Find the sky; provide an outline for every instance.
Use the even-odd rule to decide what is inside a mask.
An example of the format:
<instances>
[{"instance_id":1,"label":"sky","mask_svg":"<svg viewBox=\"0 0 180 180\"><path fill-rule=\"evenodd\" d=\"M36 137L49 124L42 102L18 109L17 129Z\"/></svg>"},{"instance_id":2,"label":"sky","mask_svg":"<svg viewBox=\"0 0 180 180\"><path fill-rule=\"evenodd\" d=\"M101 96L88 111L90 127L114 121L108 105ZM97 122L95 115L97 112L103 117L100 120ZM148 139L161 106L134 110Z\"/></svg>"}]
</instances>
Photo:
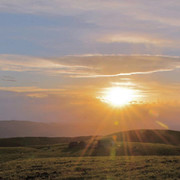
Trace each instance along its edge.
<instances>
[{"instance_id":1,"label":"sky","mask_svg":"<svg viewBox=\"0 0 180 180\"><path fill-rule=\"evenodd\" d=\"M154 0L150 1L142 0L67 0L0 0L0 120L24 120L46 122L56 122L68 124L75 124L86 129L92 128L91 132L106 133L120 130L144 128L160 128L180 130L180 25L180 0ZM137 93L138 98L133 100L128 105L121 107L114 107L103 101L103 93L113 87L117 87L131 89Z\"/></svg>"}]
</instances>

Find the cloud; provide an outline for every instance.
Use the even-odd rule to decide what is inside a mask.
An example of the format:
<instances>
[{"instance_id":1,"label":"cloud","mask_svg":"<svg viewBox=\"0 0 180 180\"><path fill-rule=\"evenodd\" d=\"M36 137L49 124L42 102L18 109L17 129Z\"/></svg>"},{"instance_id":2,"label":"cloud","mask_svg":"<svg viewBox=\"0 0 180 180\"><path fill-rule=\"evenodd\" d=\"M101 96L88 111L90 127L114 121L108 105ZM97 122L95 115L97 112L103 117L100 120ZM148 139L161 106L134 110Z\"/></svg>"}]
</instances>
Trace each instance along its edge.
<instances>
[{"instance_id":1,"label":"cloud","mask_svg":"<svg viewBox=\"0 0 180 180\"><path fill-rule=\"evenodd\" d=\"M73 65L75 66L62 65L58 63L54 62L49 59L43 58L34 57L17 55L0 55L0 70L3 71L25 72L35 72L40 73L59 74L72 74L76 73L77 74L81 74L82 72L86 72L88 69L88 67L84 67L80 65L79 66Z\"/></svg>"},{"instance_id":2,"label":"cloud","mask_svg":"<svg viewBox=\"0 0 180 180\"><path fill-rule=\"evenodd\" d=\"M153 21L162 24L167 25L180 27L180 23L178 20L180 16L180 10L179 12L180 4L178 0L167 1L169 0L164 0L150 1L146 2L143 0L136 0L134 4L130 7L134 6L135 11L123 11L123 15L124 14L128 15L136 19L143 21ZM153 7L156 6L156 8Z\"/></svg>"},{"instance_id":3,"label":"cloud","mask_svg":"<svg viewBox=\"0 0 180 180\"><path fill-rule=\"evenodd\" d=\"M0 0L0 11L2 12L34 14L58 15L64 15L71 16L84 14L88 21L93 21L96 19L87 16L86 13L92 12L96 13L100 12L102 14L101 17L107 14L111 14L115 12L117 16L121 16L123 14L130 17L134 19L159 22L159 23L166 24L174 26L180 26L178 19L180 15L179 11L180 5L179 0L170 0L172 1L164 0L149 1L141 0L134 0L133 2L128 0L127 1L119 0L103 0L105 1L97 0L75 0L77 1L69 0L40 0L36 1L30 0ZM97 21L99 18L97 16ZM156 8L153 7L156 6Z\"/></svg>"},{"instance_id":4,"label":"cloud","mask_svg":"<svg viewBox=\"0 0 180 180\"><path fill-rule=\"evenodd\" d=\"M180 57L168 57L158 56L138 55L91 55L71 56L67 56L56 58L44 58L32 57L13 55L0 55L0 70L3 71L27 72L31 72L47 74L51 74L59 76L74 77L108 77L123 76L127 76L139 74L151 74L156 72L171 71L175 69L180 67Z\"/></svg>"},{"instance_id":5,"label":"cloud","mask_svg":"<svg viewBox=\"0 0 180 180\"><path fill-rule=\"evenodd\" d=\"M138 75L153 74L151 73L162 72L171 71L174 69L156 69L158 70L150 71L142 72L138 72L124 73L115 74L109 75L94 75L80 76L76 75L78 76L72 76L75 77L82 77L91 78L106 77L112 77L125 76Z\"/></svg>"},{"instance_id":6,"label":"cloud","mask_svg":"<svg viewBox=\"0 0 180 180\"><path fill-rule=\"evenodd\" d=\"M10 76L4 76L0 79L3 81L10 82L16 82L16 79L14 77Z\"/></svg>"},{"instance_id":7,"label":"cloud","mask_svg":"<svg viewBox=\"0 0 180 180\"><path fill-rule=\"evenodd\" d=\"M31 94L27 94L28 97L33 98L45 98L49 96L47 94L37 93L33 93Z\"/></svg>"},{"instance_id":8,"label":"cloud","mask_svg":"<svg viewBox=\"0 0 180 180\"><path fill-rule=\"evenodd\" d=\"M83 76L83 73L81 76L77 75L77 76L82 77L102 77L123 76L127 76L137 74L148 74L157 72L170 71L176 68L180 68L180 58L158 56L136 55L129 56L127 55L92 55L87 56L69 56L58 58L55 61L64 65L71 65L71 66L75 65L80 66L78 65L90 67L95 71Z\"/></svg>"},{"instance_id":9,"label":"cloud","mask_svg":"<svg viewBox=\"0 0 180 180\"><path fill-rule=\"evenodd\" d=\"M116 5L120 3L114 0L109 1L105 0L102 4L102 1L98 0L99 1L91 0L93 1L85 0L78 0L74 1L70 0L60 0L62 1L56 0L40 0L36 1L30 0L23 1L25 0L1 0L0 5L0 10L3 12L15 12L22 13L41 14L61 15L77 15L88 11L104 9L105 8L116 7ZM121 3L119 4L123 4L125 3Z\"/></svg>"},{"instance_id":10,"label":"cloud","mask_svg":"<svg viewBox=\"0 0 180 180\"><path fill-rule=\"evenodd\" d=\"M166 45L171 44L174 43L169 40L163 39L162 37L162 39L154 37L150 37L149 35L144 35L140 34L142 35L130 34L111 34L109 35L105 35L102 37L101 37L97 40L98 42L109 43L124 43L141 44L148 44L162 46L168 46Z\"/></svg>"},{"instance_id":11,"label":"cloud","mask_svg":"<svg viewBox=\"0 0 180 180\"><path fill-rule=\"evenodd\" d=\"M57 96L55 97L61 96L65 96L67 93L68 92L64 90L66 89L55 88L57 89L53 88L43 88L30 86L26 87L19 87L15 86L17 87L0 87L0 92L11 92L15 94L16 94L16 96L20 95L21 96L29 97L30 98L40 98L40 99L44 98L48 98L50 96Z\"/></svg>"},{"instance_id":12,"label":"cloud","mask_svg":"<svg viewBox=\"0 0 180 180\"><path fill-rule=\"evenodd\" d=\"M172 55L173 54L179 55L179 29L180 25L179 21L180 15L180 6L179 1L175 0L170 1L166 0L149 1L141 0L127 1L119 0L75 0L77 1L69 0L40 0L36 1L30 0L0 0L0 12L3 12L1 33L3 38L2 42L8 43L8 47L4 46L0 52L29 54L30 53L38 55L62 55L92 53L126 53L130 54L135 52L142 53L155 54L159 53ZM16 13L15 17L11 18L13 13ZM17 43L16 47L12 46ZM9 28L12 27L13 31Z\"/></svg>"},{"instance_id":13,"label":"cloud","mask_svg":"<svg viewBox=\"0 0 180 180\"><path fill-rule=\"evenodd\" d=\"M0 91L7 91L11 92L24 93L33 93L42 92L55 93L59 93L64 91L64 89L50 89L50 88L48 89L36 87L30 86L28 87L0 87Z\"/></svg>"}]
</instances>

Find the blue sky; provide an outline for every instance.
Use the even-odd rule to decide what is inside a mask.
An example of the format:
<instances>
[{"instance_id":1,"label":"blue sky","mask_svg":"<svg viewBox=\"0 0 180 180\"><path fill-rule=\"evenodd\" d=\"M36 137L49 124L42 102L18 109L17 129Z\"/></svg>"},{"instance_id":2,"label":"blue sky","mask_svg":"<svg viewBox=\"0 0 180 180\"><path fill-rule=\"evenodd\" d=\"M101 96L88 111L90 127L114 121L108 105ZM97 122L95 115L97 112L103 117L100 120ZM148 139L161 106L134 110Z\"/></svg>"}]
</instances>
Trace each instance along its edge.
<instances>
[{"instance_id":1,"label":"blue sky","mask_svg":"<svg viewBox=\"0 0 180 180\"><path fill-rule=\"evenodd\" d=\"M179 56L179 34L180 24L178 20L180 15L179 10L180 6L178 1L174 0L170 2L166 0L164 1L161 0L149 2L141 0L129 1L120 1L114 0L106 1L84 1L80 0L72 1L67 1L63 0L59 1L55 0L51 1L47 0L43 0L34 1L30 0L24 1L20 0L6 1L2 0L0 3L0 17L1 27L0 31L1 37L1 48L0 53L13 54L20 54L38 56L58 56L80 54L131 54L135 53L144 54L159 54L175 56Z\"/></svg>"},{"instance_id":2,"label":"blue sky","mask_svg":"<svg viewBox=\"0 0 180 180\"><path fill-rule=\"evenodd\" d=\"M180 0L158 0L154 1L138 0L68 0L0 0L0 7L0 120L9 120L13 119L20 120L49 121L63 121L75 122L79 120L83 121L84 115L78 110L86 106L84 113L90 114L87 118L87 122L96 117L92 117L90 112L95 112L94 108L103 109L100 104L92 107L92 104L97 104L101 103L97 98L99 92L106 88L114 86L123 86L138 90L142 96L141 103L141 107L136 107L140 113L144 107L144 112L148 112L148 108L153 108L153 111L159 112L159 119L151 120L154 122L157 120L163 122L172 128L180 128L179 120L180 114L178 109L180 105L180 32ZM103 116L97 112L93 116ZM145 116L151 119L147 113ZM152 103L158 103L153 106ZM172 123L172 115L174 119ZM149 105L142 105L142 103Z\"/></svg>"}]
</instances>

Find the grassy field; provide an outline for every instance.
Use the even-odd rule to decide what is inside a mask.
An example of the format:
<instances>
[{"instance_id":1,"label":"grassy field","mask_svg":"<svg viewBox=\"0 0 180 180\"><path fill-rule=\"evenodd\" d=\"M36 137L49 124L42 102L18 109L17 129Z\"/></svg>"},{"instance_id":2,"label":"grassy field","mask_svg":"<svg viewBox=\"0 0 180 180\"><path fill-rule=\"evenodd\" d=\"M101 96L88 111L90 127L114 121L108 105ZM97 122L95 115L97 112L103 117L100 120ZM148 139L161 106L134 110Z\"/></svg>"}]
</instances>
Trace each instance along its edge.
<instances>
[{"instance_id":1,"label":"grassy field","mask_svg":"<svg viewBox=\"0 0 180 180\"><path fill-rule=\"evenodd\" d=\"M13 180L20 179L24 180L53 179L114 179L180 179L180 156L162 156L166 152L169 154L179 152L180 148L170 145L146 143L126 143L118 142L120 143L108 149L96 148L92 150L91 148L86 150L77 148L69 149L68 147L68 143L64 143L53 145L22 147L0 147L0 179L4 180ZM160 156L151 156L148 154L157 154L158 151ZM139 157L138 154L144 155Z\"/></svg>"},{"instance_id":2,"label":"grassy field","mask_svg":"<svg viewBox=\"0 0 180 180\"><path fill-rule=\"evenodd\" d=\"M79 147L72 148L68 148L68 143L64 143L53 145L42 145L38 146L20 147L0 147L0 163L1 163L14 160L31 158L31 159L35 158L68 157L94 156L112 156L110 155L119 156L146 156L155 155L160 156L169 155L167 156L174 155L180 155L180 146L167 145L163 144L142 143L126 142L118 142L118 143L110 147L109 146L101 147L95 148L97 147L89 146L89 148L77 148Z\"/></svg>"},{"instance_id":3,"label":"grassy field","mask_svg":"<svg viewBox=\"0 0 180 180\"><path fill-rule=\"evenodd\" d=\"M164 179L180 179L180 156L179 133L176 133L169 131L163 136L164 131L161 131L161 137L167 141L163 141L152 134L148 143L147 139L148 135L153 133L149 131L141 131L142 142L138 141L137 136L134 136L133 132L128 133L129 140L125 138L126 141L122 141L122 136L119 134L108 136L91 138L89 137L67 138L22 138L0 139L0 180L14 180L18 179L22 180L55 179L106 179L110 180L117 179ZM70 145L72 141L76 141L74 146L70 146ZM174 141L169 141L173 138L174 136ZM80 142L83 142L80 147Z\"/></svg>"},{"instance_id":4,"label":"grassy field","mask_svg":"<svg viewBox=\"0 0 180 180\"><path fill-rule=\"evenodd\" d=\"M109 157L73 157L51 158L37 158L33 159L17 160L6 162L0 164L0 179L23 179L27 180L38 179L101 179L150 179L180 179L180 156L171 156L167 157L161 156L142 156L125 156L117 157L111 156Z\"/></svg>"}]
</instances>

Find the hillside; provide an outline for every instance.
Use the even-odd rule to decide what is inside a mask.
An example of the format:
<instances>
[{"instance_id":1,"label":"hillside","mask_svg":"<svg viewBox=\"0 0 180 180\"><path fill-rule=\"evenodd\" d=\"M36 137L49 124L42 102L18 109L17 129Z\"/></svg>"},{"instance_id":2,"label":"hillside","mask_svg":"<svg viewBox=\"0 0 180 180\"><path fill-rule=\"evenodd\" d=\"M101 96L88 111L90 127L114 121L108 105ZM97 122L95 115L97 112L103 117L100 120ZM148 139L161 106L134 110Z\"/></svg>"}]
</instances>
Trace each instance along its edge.
<instances>
[{"instance_id":1,"label":"hillside","mask_svg":"<svg viewBox=\"0 0 180 180\"><path fill-rule=\"evenodd\" d=\"M132 142L136 142L153 143L169 144L176 145L180 145L180 131L164 130L132 130L130 131L119 132L109 135L107 135L106 138L110 138L114 136L115 136L117 141Z\"/></svg>"},{"instance_id":2,"label":"hillside","mask_svg":"<svg viewBox=\"0 0 180 180\"><path fill-rule=\"evenodd\" d=\"M90 139L92 137L90 136L82 136L80 137L26 137L8 138L1 138L0 141L0 147L23 147L28 146L45 145L51 145L64 143L68 143L74 141L86 141Z\"/></svg>"},{"instance_id":3,"label":"hillside","mask_svg":"<svg viewBox=\"0 0 180 180\"><path fill-rule=\"evenodd\" d=\"M58 137L54 138L46 137L30 137L8 138L0 139L0 152L1 156L0 158L0 162L5 162L18 159L39 158L64 157L69 157L92 156L111 156L112 158L116 156L154 156L152 155L161 156L180 155L180 146L179 142L180 136L180 132L176 131L162 130L138 130L134 131L130 131L115 133L111 135L100 137L92 137L88 136L84 137L76 137L72 138L68 137ZM80 142L84 142L84 146L75 145L71 146L70 145L71 142ZM140 139L134 134L139 134Z\"/></svg>"},{"instance_id":4,"label":"hillside","mask_svg":"<svg viewBox=\"0 0 180 180\"><path fill-rule=\"evenodd\" d=\"M10 121L0 121L0 138L33 137L70 137L85 136L89 136L93 135L97 128L94 124L94 127L90 127L89 130L88 130L82 126L77 123L73 123L69 124L64 122L63 123L43 122L21 121L12 120ZM111 136L116 135L119 141L144 142L153 142L171 144L180 144L179 136L180 132L176 131L156 130L130 130L132 131L127 131L115 133L108 136ZM56 140L55 141L58 142L62 142L58 140L60 139ZM108 132L116 132L114 131L108 130L110 131ZM163 136L165 139L167 140L163 140ZM41 139L42 142L45 139ZM54 141L54 139L50 140ZM37 141L39 141L38 138Z\"/></svg>"},{"instance_id":5,"label":"hillside","mask_svg":"<svg viewBox=\"0 0 180 180\"><path fill-rule=\"evenodd\" d=\"M115 133L110 135L99 137L101 136L94 137L90 136L70 137L27 137L7 138L1 138L0 141L0 147L11 147L41 145L50 145L64 143L68 143L74 141L84 141L88 142L89 140L92 141L97 141L97 139L103 139L112 140L114 139L114 137L117 142L131 142L150 143L154 143L172 145L180 145L180 133L179 131L165 130L130 130L132 131L127 131Z\"/></svg>"},{"instance_id":6,"label":"hillside","mask_svg":"<svg viewBox=\"0 0 180 180\"><path fill-rule=\"evenodd\" d=\"M0 147L0 163L15 160L43 158L50 158L55 157L53 158L64 157L72 157L93 156L109 156L113 158L117 156L151 156L155 155L157 156L161 156L180 155L180 146L169 145L163 144L143 143L135 142L137 143L131 142L119 142L111 146L107 146L101 147L90 145L91 146L86 146L86 148L81 148L77 147L69 148L68 143L62 143L54 145L38 145L34 146L18 147Z\"/></svg>"}]
</instances>

